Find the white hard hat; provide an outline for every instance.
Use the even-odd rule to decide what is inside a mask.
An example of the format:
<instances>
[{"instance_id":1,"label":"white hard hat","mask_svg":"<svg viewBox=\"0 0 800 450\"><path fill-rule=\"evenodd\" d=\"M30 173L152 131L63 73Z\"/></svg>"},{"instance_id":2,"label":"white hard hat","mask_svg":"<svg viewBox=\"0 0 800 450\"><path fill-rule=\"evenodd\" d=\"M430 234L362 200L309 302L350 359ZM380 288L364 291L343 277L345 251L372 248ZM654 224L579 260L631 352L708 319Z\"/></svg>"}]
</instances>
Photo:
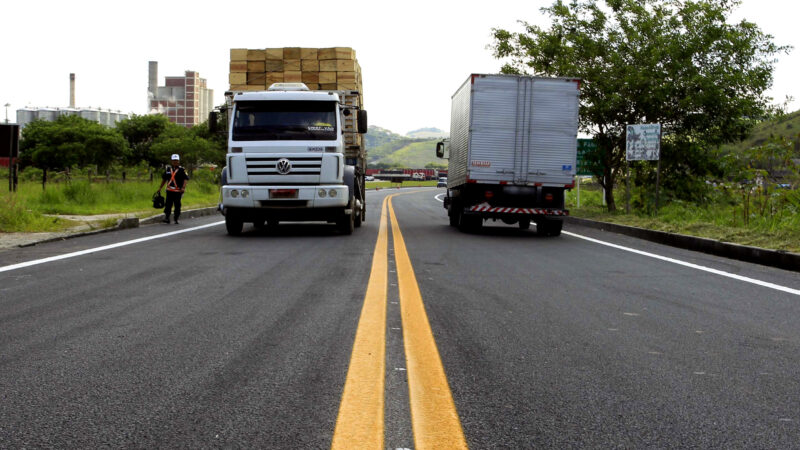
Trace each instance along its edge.
<instances>
[{"instance_id":1,"label":"white hard hat","mask_svg":"<svg viewBox=\"0 0 800 450\"><path fill-rule=\"evenodd\" d=\"M172 154L171 159L172 160L178 160L178 161L180 160L180 156L177 154Z\"/></svg>"}]
</instances>

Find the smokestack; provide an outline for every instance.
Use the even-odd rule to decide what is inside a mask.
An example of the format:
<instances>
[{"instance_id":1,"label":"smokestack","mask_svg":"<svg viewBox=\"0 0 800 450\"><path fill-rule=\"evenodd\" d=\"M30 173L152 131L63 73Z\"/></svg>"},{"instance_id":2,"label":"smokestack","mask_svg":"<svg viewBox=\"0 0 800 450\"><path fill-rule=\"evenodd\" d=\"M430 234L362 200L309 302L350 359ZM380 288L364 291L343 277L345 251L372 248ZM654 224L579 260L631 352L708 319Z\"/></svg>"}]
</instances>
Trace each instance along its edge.
<instances>
[{"instance_id":1,"label":"smokestack","mask_svg":"<svg viewBox=\"0 0 800 450\"><path fill-rule=\"evenodd\" d=\"M75 108L75 75L74 73L70 73L70 98L69 107L71 108Z\"/></svg>"},{"instance_id":2,"label":"smokestack","mask_svg":"<svg viewBox=\"0 0 800 450\"><path fill-rule=\"evenodd\" d=\"M148 92L150 92L152 97L156 97L157 92L158 80L158 65L157 61L149 61L149 79Z\"/></svg>"}]
</instances>

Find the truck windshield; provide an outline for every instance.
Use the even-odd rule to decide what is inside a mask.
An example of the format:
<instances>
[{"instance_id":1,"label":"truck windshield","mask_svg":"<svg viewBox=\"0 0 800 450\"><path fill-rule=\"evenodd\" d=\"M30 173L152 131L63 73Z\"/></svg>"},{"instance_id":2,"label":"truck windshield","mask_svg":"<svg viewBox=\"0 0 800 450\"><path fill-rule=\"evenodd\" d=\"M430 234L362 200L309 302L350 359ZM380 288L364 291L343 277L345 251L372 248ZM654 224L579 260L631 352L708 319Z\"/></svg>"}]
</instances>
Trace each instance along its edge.
<instances>
[{"instance_id":1,"label":"truck windshield","mask_svg":"<svg viewBox=\"0 0 800 450\"><path fill-rule=\"evenodd\" d=\"M336 103L329 101L237 101L236 111L233 122L233 140L238 141L271 140L333 140L337 139L336 128Z\"/></svg>"}]
</instances>

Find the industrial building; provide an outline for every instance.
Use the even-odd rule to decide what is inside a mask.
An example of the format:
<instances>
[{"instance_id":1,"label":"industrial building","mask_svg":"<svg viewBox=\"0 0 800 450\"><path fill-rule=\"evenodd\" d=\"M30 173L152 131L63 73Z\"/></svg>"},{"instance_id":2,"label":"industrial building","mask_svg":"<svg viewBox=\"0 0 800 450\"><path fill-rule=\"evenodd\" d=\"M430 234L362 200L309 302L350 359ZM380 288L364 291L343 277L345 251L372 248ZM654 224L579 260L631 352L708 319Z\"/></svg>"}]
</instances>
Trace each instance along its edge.
<instances>
[{"instance_id":1,"label":"industrial building","mask_svg":"<svg viewBox=\"0 0 800 450\"><path fill-rule=\"evenodd\" d=\"M70 105L65 108L37 107L27 107L16 110L16 123L20 125L20 129L24 128L27 124L35 120L56 121L60 116L71 115L76 115L91 121L97 122L110 127L115 127L116 123L121 120L127 119L129 116L120 112L98 108L79 108L75 106L75 73L70 73Z\"/></svg>"},{"instance_id":2,"label":"industrial building","mask_svg":"<svg viewBox=\"0 0 800 450\"><path fill-rule=\"evenodd\" d=\"M198 73L194 71L185 71L184 76L165 76L165 86L158 86L158 61L149 61L148 109L151 114L163 114L172 122L187 127L191 127L206 121L209 113L213 108L213 90L207 88L206 79L200 78Z\"/></svg>"}]
</instances>

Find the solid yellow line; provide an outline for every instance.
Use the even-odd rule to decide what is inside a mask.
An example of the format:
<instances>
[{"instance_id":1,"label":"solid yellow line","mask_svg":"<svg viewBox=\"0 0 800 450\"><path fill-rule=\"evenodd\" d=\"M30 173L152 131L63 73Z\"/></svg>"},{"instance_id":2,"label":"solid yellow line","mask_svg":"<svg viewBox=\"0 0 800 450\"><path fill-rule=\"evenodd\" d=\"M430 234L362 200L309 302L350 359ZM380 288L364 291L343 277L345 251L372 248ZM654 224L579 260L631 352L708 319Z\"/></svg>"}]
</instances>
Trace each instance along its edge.
<instances>
[{"instance_id":1,"label":"solid yellow line","mask_svg":"<svg viewBox=\"0 0 800 450\"><path fill-rule=\"evenodd\" d=\"M406 356L412 426L416 449L468 448L466 442L441 360L426 313L419 288L392 205L390 195L388 207L391 218L400 300L405 352Z\"/></svg>"},{"instance_id":2,"label":"solid yellow line","mask_svg":"<svg viewBox=\"0 0 800 450\"><path fill-rule=\"evenodd\" d=\"M378 237L373 256L370 276L356 334L332 443L332 449L357 448L383 449L384 435L384 408L386 308L388 268L388 238L386 209L387 197L382 204Z\"/></svg>"}]
</instances>

